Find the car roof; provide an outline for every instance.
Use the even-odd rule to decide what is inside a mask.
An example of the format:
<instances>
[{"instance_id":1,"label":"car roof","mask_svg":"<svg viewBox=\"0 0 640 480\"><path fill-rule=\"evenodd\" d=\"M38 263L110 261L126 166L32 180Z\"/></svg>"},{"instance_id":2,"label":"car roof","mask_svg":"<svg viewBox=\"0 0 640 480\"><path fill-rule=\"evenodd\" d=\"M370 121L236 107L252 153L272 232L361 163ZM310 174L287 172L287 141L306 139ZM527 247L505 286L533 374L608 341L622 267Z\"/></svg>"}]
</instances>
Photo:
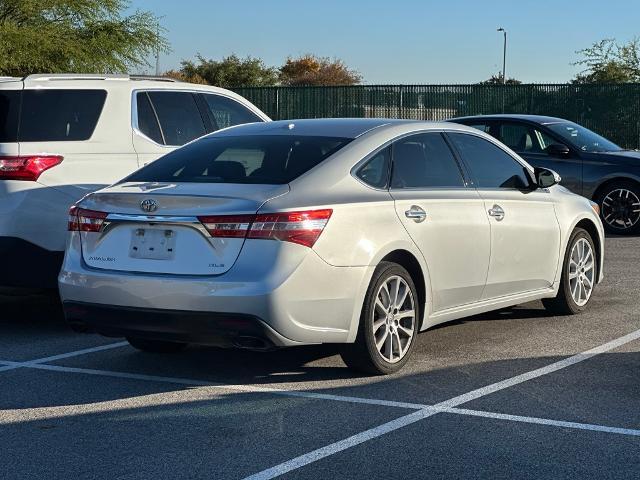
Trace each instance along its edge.
<instances>
[{"instance_id":1,"label":"car roof","mask_svg":"<svg viewBox=\"0 0 640 480\"><path fill-rule=\"evenodd\" d=\"M441 122L433 122L413 120L378 118L325 118L323 119L304 119L282 120L265 123L258 123L238 125L210 134L217 136L256 135L290 135L338 137L355 139L373 130L381 131L406 127L407 131L422 129L474 130L468 127Z\"/></svg>"},{"instance_id":2,"label":"car roof","mask_svg":"<svg viewBox=\"0 0 640 480\"><path fill-rule=\"evenodd\" d=\"M549 116L522 114L493 114L489 115L483 115L458 117L447 120L451 122L481 120L489 119L494 120L522 120L545 125L547 124L562 123L569 122L569 120Z\"/></svg>"}]
</instances>

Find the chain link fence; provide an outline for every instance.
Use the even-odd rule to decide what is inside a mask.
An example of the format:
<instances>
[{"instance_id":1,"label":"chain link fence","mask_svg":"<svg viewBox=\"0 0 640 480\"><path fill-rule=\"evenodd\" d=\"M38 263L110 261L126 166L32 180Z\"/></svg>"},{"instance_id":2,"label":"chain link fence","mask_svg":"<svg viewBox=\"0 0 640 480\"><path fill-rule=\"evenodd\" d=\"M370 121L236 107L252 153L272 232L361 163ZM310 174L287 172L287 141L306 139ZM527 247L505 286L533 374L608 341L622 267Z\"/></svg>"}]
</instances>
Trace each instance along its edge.
<instances>
[{"instance_id":1,"label":"chain link fence","mask_svg":"<svg viewBox=\"0 0 640 480\"><path fill-rule=\"evenodd\" d=\"M377 117L431 120L443 120L458 116L503 113L533 114L554 116L577 122L626 148L640 148L640 84L596 85L560 84L476 85L377 85L334 87L249 87L233 89L238 93L251 101L274 119L324 118L329 117Z\"/></svg>"}]
</instances>

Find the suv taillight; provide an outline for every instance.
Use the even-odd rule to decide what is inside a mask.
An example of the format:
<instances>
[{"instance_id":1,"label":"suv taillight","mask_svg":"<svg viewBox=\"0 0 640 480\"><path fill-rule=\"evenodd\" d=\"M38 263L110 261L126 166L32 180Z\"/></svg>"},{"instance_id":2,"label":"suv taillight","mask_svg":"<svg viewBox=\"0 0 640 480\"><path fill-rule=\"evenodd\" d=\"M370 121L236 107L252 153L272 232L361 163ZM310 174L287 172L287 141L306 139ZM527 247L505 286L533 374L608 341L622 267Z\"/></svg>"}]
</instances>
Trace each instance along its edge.
<instances>
[{"instance_id":1,"label":"suv taillight","mask_svg":"<svg viewBox=\"0 0 640 480\"><path fill-rule=\"evenodd\" d=\"M28 156L0 156L0 180L13 180L36 181L43 172L59 164L63 161L63 157L59 155L32 155Z\"/></svg>"},{"instance_id":2,"label":"suv taillight","mask_svg":"<svg viewBox=\"0 0 640 480\"><path fill-rule=\"evenodd\" d=\"M212 237L227 238L268 239L292 242L309 247L313 247L326 225L332 213L331 209L249 215L230 215L204 216L198 217Z\"/></svg>"},{"instance_id":3,"label":"suv taillight","mask_svg":"<svg viewBox=\"0 0 640 480\"><path fill-rule=\"evenodd\" d=\"M68 231L93 232L99 232L101 229L104 221L108 214L107 213L79 208L73 205L69 210Z\"/></svg>"}]
</instances>

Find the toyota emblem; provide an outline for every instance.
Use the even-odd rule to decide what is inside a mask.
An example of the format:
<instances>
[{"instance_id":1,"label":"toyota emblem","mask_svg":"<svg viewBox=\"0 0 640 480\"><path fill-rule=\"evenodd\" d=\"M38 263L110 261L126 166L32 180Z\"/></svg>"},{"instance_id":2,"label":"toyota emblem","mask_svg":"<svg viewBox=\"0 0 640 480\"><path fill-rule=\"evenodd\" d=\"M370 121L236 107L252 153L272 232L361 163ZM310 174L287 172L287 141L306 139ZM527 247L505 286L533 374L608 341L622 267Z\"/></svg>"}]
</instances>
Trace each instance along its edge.
<instances>
[{"instance_id":1,"label":"toyota emblem","mask_svg":"<svg viewBox=\"0 0 640 480\"><path fill-rule=\"evenodd\" d=\"M155 200L151 199L145 199L141 201L140 206L141 210L147 213L151 213L156 211L158 208L158 204Z\"/></svg>"}]
</instances>

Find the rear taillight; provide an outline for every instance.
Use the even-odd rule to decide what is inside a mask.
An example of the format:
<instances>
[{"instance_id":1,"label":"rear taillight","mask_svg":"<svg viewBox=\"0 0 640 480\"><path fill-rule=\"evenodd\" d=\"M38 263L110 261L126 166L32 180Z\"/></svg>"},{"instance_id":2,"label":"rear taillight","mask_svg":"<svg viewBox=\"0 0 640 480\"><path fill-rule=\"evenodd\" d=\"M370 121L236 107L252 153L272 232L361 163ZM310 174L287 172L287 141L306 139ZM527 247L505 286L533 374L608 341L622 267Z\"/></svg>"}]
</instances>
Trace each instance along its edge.
<instances>
[{"instance_id":1,"label":"rear taillight","mask_svg":"<svg viewBox=\"0 0 640 480\"><path fill-rule=\"evenodd\" d=\"M291 242L310 247L314 245L325 227L332 213L331 209L251 215L234 215L206 216L198 217L212 237L223 238L238 238L267 239Z\"/></svg>"},{"instance_id":2,"label":"rear taillight","mask_svg":"<svg viewBox=\"0 0 640 480\"><path fill-rule=\"evenodd\" d=\"M104 221L108 214L107 213L79 208L73 205L69 210L68 231L95 232L99 232L101 229Z\"/></svg>"},{"instance_id":3,"label":"rear taillight","mask_svg":"<svg viewBox=\"0 0 640 480\"><path fill-rule=\"evenodd\" d=\"M58 155L33 155L31 156L0 156L0 180L11 180L36 181L43 172L61 163L64 157Z\"/></svg>"}]
</instances>

